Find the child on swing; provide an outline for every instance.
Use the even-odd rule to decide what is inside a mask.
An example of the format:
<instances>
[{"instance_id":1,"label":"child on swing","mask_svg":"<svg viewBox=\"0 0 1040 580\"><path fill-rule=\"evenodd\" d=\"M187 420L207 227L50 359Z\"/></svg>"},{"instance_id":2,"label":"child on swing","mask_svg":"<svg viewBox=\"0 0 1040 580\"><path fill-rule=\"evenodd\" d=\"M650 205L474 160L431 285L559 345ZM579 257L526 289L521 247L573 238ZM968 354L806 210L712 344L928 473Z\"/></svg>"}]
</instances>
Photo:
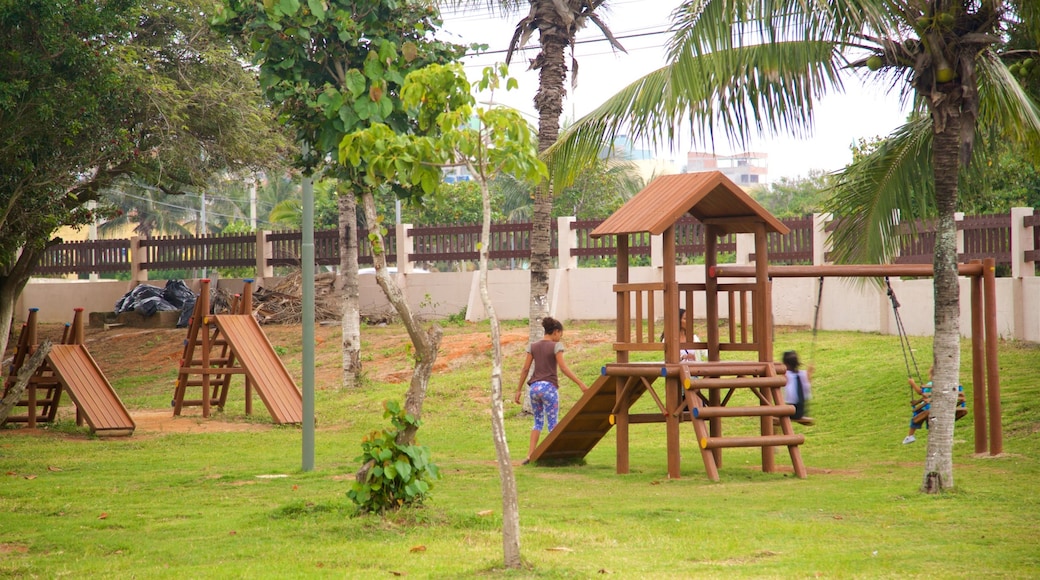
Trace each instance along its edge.
<instances>
[{"instance_id":1,"label":"child on swing","mask_svg":"<svg viewBox=\"0 0 1040 580\"><path fill-rule=\"evenodd\" d=\"M915 432L923 426L927 429L930 412L930 398L932 390L934 377L934 365L929 368L929 381L920 387L912 378L908 378L909 384L919 399L911 401L912 413L908 435L903 440L904 445L916 442ZM967 414L966 401L962 385L957 385L958 394L955 412L955 419L959 419Z\"/></svg>"},{"instance_id":2,"label":"child on swing","mask_svg":"<svg viewBox=\"0 0 1040 580\"><path fill-rule=\"evenodd\" d=\"M912 377L908 378L909 383L914 392L921 398L911 402L912 408L912 416L908 434L902 442L904 445L912 443L916 441L915 432L923 426L927 427L927 421L930 409L930 396L932 388L934 376L934 366L929 368L929 381L922 386L919 386Z\"/></svg>"},{"instance_id":3,"label":"child on swing","mask_svg":"<svg viewBox=\"0 0 1040 580\"><path fill-rule=\"evenodd\" d=\"M797 353L792 350L783 353L782 361L787 368L786 373L787 382L784 392L785 403L795 406L795 413L790 419L804 425L813 425L816 421L810 417L806 416L807 403L811 398L811 388L809 374L806 370L799 370L800 364Z\"/></svg>"}]
</instances>

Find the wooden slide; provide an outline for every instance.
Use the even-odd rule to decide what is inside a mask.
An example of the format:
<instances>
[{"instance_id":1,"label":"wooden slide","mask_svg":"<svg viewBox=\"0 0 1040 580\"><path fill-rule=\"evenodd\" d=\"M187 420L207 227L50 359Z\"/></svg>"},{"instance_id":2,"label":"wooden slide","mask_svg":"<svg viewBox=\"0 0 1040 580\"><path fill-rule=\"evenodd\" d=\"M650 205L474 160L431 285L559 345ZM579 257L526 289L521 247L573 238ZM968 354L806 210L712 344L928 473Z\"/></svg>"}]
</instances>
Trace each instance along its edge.
<instances>
[{"instance_id":1,"label":"wooden slide","mask_svg":"<svg viewBox=\"0 0 1040 580\"><path fill-rule=\"evenodd\" d=\"M53 371L55 376L76 404L79 417L86 421L92 431L99 436L124 436L132 434L135 428L134 421L91 355L83 344L61 344L52 346L47 358L47 362Z\"/></svg>"},{"instance_id":2,"label":"wooden slide","mask_svg":"<svg viewBox=\"0 0 1040 580\"><path fill-rule=\"evenodd\" d=\"M302 395L261 328L251 314L213 315L214 321L243 369L247 380L253 386L275 421L280 424L295 423L302 423Z\"/></svg>"},{"instance_id":3,"label":"wooden slide","mask_svg":"<svg viewBox=\"0 0 1040 580\"><path fill-rule=\"evenodd\" d=\"M545 460L569 460L580 459L586 456L612 428L611 416L617 403L617 388L619 378L601 375L589 388L536 449L531 457L532 461ZM633 403L646 389L641 383L636 383L630 395L630 399Z\"/></svg>"}]
</instances>

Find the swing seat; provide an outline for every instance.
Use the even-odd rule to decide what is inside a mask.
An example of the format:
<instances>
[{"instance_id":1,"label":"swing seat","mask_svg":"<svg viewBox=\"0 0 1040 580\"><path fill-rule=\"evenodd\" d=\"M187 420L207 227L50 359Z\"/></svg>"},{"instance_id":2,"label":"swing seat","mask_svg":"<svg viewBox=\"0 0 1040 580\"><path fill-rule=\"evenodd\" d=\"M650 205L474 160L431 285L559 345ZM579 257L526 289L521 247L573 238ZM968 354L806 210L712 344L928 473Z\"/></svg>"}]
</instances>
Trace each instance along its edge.
<instances>
[{"instance_id":1,"label":"swing seat","mask_svg":"<svg viewBox=\"0 0 1040 580\"><path fill-rule=\"evenodd\" d=\"M930 399L927 394L919 399L911 400L910 404L912 409L912 420L914 423L921 424L928 420L930 413ZM955 420L958 420L967 415L966 399L962 385L958 385L958 394L955 415Z\"/></svg>"}]
</instances>

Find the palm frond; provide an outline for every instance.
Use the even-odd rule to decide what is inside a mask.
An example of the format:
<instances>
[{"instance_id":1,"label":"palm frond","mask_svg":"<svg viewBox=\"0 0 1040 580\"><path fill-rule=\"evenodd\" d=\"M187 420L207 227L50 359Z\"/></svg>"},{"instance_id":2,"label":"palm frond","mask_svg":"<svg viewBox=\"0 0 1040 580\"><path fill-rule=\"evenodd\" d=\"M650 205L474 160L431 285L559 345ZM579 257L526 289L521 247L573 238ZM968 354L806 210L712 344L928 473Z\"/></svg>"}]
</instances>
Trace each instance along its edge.
<instances>
[{"instance_id":1,"label":"palm frond","mask_svg":"<svg viewBox=\"0 0 1040 580\"><path fill-rule=\"evenodd\" d=\"M1002 137L1031 152L1034 158L1040 157L1040 108L1023 89L1016 78L994 51L986 51L976 58L976 67L979 83L979 109L978 124L980 128L998 128Z\"/></svg>"},{"instance_id":2,"label":"palm frond","mask_svg":"<svg viewBox=\"0 0 1040 580\"><path fill-rule=\"evenodd\" d=\"M836 174L830 198L825 204L825 210L831 212L836 220L836 229L829 235L836 263L882 263L891 261L899 247L899 236L904 223L913 228L914 219L931 214L934 186L931 157L932 123L929 116L917 116L895 131L876 149Z\"/></svg>"},{"instance_id":3,"label":"palm frond","mask_svg":"<svg viewBox=\"0 0 1040 580\"><path fill-rule=\"evenodd\" d=\"M835 44L816 41L793 41L740 47L699 55L688 49L671 63L633 82L569 128L544 155L557 188L569 185L584 166L600 154L604 145L626 132L633 141L643 141L653 148L672 147L683 126L690 124L695 138L703 143L713 143L717 132L737 144L746 144L755 133L777 134L783 132L802 137L812 131L813 102L829 90L840 87L838 68L841 60Z\"/></svg>"}]
</instances>

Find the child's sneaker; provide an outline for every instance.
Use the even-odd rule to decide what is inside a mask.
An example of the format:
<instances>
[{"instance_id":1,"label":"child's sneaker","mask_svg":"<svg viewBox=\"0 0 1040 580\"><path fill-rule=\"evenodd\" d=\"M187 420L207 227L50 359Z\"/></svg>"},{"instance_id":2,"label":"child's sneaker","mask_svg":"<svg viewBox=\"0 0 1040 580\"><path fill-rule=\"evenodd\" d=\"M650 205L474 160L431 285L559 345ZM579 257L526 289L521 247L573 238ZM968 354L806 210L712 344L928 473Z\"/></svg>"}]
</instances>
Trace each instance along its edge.
<instances>
[{"instance_id":1,"label":"child's sneaker","mask_svg":"<svg viewBox=\"0 0 1040 580\"><path fill-rule=\"evenodd\" d=\"M913 435L907 435L902 442L904 445L912 443L916 441L916 437Z\"/></svg>"}]
</instances>

